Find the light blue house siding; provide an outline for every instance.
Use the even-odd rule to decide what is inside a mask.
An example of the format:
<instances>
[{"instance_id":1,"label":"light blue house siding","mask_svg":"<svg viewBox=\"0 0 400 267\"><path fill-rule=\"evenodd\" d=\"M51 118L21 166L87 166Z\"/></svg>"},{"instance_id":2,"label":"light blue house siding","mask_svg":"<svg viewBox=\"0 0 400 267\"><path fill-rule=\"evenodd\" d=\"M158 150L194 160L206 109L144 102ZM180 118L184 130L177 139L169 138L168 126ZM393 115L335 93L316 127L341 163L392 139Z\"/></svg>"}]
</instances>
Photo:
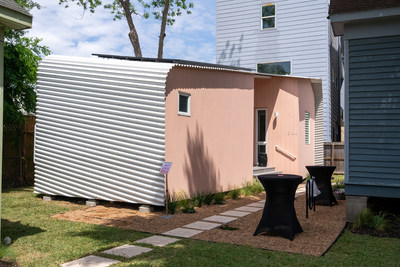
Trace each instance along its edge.
<instances>
[{"instance_id":1,"label":"light blue house siding","mask_svg":"<svg viewBox=\"0 0 400 267\"><path fill-rule=\"evenodd\" d=\"M256 69L257 63L291 61L291 75L322 78L324 115L324 141L331 141L334 136L339 134L338 129L339 111L340 105L339 100L338 83L337 67L332 65L332 60L337 62L338 38L333 35L328 18L329 0L311 0L307 1L289 0L277 0L273 1L257 0L217 0L216 21L216 40L217 44L216 55L217 64L224 64ZM262 29L261 22L261 9L263 5L271 3L275 5L275 28L269 29Z\"/></svg>"},{"instance_id":2,"label":"light blue house siding","mask_svg":"<svg viewBox=\"0 0 400 267\"><path fill-rule=\"evenodd\" d=\"M378 35L382 36L361 38L355 35L348 34L346 43L348 48L348 106L348 153L348 172L346 184L346 194L351 195L400 198L400 32L396 35L384 35L393 33L389 32L383 27ZM368 36L368 31L372 27L367 27L356 34ZM400 29L399 22L396 29Z\"/></svg>"}]
</instances>

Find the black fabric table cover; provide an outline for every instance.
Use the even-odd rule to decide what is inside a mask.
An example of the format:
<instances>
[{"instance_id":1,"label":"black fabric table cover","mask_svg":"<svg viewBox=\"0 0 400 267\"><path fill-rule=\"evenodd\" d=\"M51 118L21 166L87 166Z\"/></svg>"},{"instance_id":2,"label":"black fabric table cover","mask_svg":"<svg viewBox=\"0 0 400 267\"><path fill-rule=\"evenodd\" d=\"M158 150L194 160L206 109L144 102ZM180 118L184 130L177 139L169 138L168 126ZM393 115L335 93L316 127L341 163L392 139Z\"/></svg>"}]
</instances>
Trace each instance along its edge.
<instances>
[{"instance_id":1,"label":"black fabric table cover","mask_svg":"<svg viewBox=\"0 0 400 267\"><path fill-rule=\"evenodd\" d=\"M260 175L258 178L266 191L266 200L263 212L262 217L254 233L254 237L259 234L267 232L283 236L293 241L295 234L303 231L301 226L297 218L294 206L295 193L298 186L302 181L302 177L297 175L285 174L272 174L268 175Z\"/></svg>"},{"instance_id":2,"label":"black fabric table cover","mask_svg":"<svg viewBox=\"0 0 400 267\"><path fill-rule=\"evenodd\" d=\"M320 205L331 206L333 205L333 203L337 204L337 201L333 193L331 182L331 178L333 173L336 168L335 166L306 166L310 176L315 178L316 185L321 192L318 196L315 197L315 203Z\"/></svg>"}]
</instances>

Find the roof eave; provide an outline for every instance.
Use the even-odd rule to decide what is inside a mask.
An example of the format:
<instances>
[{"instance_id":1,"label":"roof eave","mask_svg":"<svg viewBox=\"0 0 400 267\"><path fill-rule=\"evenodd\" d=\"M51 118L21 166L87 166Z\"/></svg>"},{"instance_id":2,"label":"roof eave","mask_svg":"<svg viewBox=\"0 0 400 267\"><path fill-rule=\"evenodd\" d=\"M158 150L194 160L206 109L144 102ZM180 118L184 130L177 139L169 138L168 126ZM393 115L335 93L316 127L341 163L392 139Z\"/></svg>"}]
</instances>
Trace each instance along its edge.
<instances>
[{"instance_id":1,"label":"roof eave","mask_svg":"<svg viewBox=\"0 0 400 267\"><path fill-rule=\"evenodd\" d=\"M331 14L329 16L333 29L335 36L344 35L344 25L347 23L351 23L365 20L370 19L385 18L397 16L400 16L400 7L391 8L372 10L355 12L337 13Z\"/></svg>"},{"instance_id":2,"label":"roof eave","mask_svg":"<svg viewBox=\"0 0 400 267\"><path fill-rule=\"evenodd\" d=\"M29 16L13 10L0 6L0 25L3 25L8 28L16 30L21 30L25 29L32 28L32 17L30 14Z\"/></svg>"}]
</instances>

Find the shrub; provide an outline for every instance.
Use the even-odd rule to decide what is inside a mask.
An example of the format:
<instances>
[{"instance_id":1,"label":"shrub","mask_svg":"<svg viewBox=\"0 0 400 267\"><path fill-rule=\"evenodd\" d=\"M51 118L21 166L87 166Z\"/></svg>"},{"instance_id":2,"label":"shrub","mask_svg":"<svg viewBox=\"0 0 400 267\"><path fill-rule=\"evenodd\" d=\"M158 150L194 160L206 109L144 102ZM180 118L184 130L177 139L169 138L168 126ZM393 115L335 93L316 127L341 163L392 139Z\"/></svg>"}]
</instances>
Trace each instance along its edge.
<instances>
[{"instance_id":1,"label":"shrub","mask_svg":"<svg viewBox=\"0 0 400 267\"><path fill-rule=\"evenodd\" d=\"M209 193L208 193L204 195L204 200L203 202L208 205L210 205L212 203L213 199L213 194Z\"/></svg>"},{"instance_id":2,"label":"shrub","mask_svg":"<svg viewBox=\"0 0 400 267\"><path fill-rule=\"evenodd\" d=\"M220 205L225 203L225 193L221 192L214 194L213 198L214 200L214 204L220 204Z\"/></svg>"},{"instance_id":3,"label":"shrub","mask_svg":"<svg viewBox=\"0 0 400 267\"><path fill-rule=\"evenodd\" d=\"M227 197L233 199L238 199L240 196L240 189L236 189L232 190L227 193Z\"/></svg>"}]
</instances>

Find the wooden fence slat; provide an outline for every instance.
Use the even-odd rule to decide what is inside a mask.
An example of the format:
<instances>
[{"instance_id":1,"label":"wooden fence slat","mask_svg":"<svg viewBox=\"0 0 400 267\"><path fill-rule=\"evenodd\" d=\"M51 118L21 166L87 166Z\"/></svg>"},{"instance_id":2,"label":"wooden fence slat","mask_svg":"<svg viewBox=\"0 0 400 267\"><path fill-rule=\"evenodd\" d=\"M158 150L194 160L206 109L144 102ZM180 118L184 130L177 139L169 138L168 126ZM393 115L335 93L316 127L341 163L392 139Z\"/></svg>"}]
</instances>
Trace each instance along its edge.
<instances>
[{"instance_id":1,"label":"wooden fence slat","mask_svg":"<svg viewBox=\"0 0 400 267\"><path fill-rule=\"evenodd\" d=\"M334 174L344 174L344 143L338 142L332 142L330 143L324 143L324 165L336 166L336 168Z\"/></svg>"},{"instance_id":2,"label":"wooden fence slat","mask_svg":"<svg viewBox=\"0 0 400 267\"><path fill-rule=\"evenodd\" d=\"M33 185L34 181L34 170L33 155L34 151L33 147L34 141L34 128L36 120L35 116L27 116L23 125L4 125L3 144L3 185L4 187Z\"/></svg>"}]
</instances>

